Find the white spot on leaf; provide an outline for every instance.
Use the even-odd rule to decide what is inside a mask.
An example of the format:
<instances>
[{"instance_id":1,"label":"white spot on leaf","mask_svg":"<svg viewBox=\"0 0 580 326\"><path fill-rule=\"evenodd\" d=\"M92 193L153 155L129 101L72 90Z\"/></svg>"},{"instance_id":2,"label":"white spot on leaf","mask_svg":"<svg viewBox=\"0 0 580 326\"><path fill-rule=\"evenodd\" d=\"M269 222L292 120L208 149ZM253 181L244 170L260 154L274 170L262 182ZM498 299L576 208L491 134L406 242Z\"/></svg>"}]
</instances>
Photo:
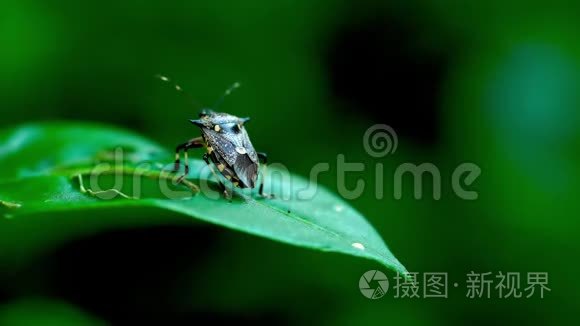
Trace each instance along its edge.
<instances>
[{"instance_id":1,"label":"white spot on leaf","mask_svg":"<svg viewBox=\"0 0 580 326\"><path fill-rule=\"evenodd\" d=\"M352 247L353 247L360 250L365 250L365 248L363 244L356 242L354 243L352 243Z\"/></svg>"}]
</instances>

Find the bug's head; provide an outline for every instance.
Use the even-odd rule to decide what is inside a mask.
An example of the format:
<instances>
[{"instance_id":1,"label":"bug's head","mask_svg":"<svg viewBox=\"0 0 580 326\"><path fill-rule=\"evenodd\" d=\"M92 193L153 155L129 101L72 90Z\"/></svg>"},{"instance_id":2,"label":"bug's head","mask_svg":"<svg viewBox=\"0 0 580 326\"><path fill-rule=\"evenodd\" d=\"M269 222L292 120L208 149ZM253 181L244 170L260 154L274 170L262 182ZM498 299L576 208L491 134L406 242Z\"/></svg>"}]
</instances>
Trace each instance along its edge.
<instances>
[{"instance_id":1,"label":"bug's head","mask_svg":"<svg viewBox=\"0 0 580 326\"><path fill-rule=\"evenodd\" d=\"M199 119L195 120L190 120L190 122L196 125L201 128L211 129L217 132L224 131L231 131L235 133L239 132L243 128L244 124L250 120L250 118L241 118L227 113L215 112L209 109L204 109L199 115Z\"/></svg>"}]
</instances>

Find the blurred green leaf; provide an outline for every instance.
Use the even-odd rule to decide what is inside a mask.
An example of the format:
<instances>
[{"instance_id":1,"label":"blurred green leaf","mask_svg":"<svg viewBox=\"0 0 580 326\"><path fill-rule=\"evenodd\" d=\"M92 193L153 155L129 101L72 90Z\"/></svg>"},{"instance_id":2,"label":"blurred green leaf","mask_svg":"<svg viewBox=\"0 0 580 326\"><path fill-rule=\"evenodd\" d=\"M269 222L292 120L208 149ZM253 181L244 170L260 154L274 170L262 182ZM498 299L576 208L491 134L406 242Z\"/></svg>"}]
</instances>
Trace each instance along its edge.
<instances>
[{"instance_id":1,"label":"blurred green leaf","mask_svg":"<svg viewBox=\"0 0 580 326\"><path fill-rule=\"evenodd\" d=\"M107 324L99 320L74 306L67 303L52 299L29 297L10 302L11 303L0 305L0 325L24 326L33 325L59 326L76 325L105 325Z\"/></svg>"},{"instance_id":2,"label":"blurred green leaf","mask_svg":"<svg viewBox=\"0 0 580 326\"><path fill-rule=\"evenodd\" d=\"M342 253L375 260L400 273L406 273L405 269L393 255L373 227L356 211L335 195L317 186L313 196L302 200L299 192L313 186L306 180L288 173L281 168L271 171L267 189L276 195L275 199L259 199L247 191L238 191L231 202L220 196L219 192L210 188L206 191L196 193L184 186L173 182L176 176L168 171L172 165L172 155L159 146L132 133L114 128L82 123L50 123L26 125L0 132L0 198L0 212L13 219L26 215L51 212L82 211L121 208L140 208L144 207L159 208L222 226L290 244L325 251ZM215 185L209 173L204 174L205 163L198 159L189 159L193 171L188 177L191 183ZM92 188L96 185L110 190L99 192Z\"/></svg>"}]
</instances>

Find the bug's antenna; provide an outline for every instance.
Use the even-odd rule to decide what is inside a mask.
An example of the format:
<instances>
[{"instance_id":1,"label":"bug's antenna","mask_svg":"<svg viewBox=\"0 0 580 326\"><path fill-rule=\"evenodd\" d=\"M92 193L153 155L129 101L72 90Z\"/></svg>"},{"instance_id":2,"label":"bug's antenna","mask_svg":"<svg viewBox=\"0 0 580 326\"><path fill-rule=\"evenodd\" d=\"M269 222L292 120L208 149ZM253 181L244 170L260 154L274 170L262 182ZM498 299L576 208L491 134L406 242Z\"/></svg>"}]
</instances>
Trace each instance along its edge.
<instances>
[{"instance_id":1,"label":"bug's antenna","mask_svg":"<svg viewBox=\"0 0 580 326\"><path fill-rule=\"evenodd\" d=\"M166 83L170 84L176 90L186 96L189 101L194 104L200 108L203 106L197 101L187 92L179 85L172 80L166 76L159 74L155 76L155 77Z\"/></svg>"},{"instance_id":2,"label":"bug's antenna","mask_svg":"<svg viewBox=\"0 0 580 326\"><path fill-rule=\"evenodd\" d=\"M242 85L238 82L235 82L227 89L226 90L216 102L213 107L215 110L221 104L226 96L230 95L233 91L241 86Z\"/></svg>"}]
</instances>

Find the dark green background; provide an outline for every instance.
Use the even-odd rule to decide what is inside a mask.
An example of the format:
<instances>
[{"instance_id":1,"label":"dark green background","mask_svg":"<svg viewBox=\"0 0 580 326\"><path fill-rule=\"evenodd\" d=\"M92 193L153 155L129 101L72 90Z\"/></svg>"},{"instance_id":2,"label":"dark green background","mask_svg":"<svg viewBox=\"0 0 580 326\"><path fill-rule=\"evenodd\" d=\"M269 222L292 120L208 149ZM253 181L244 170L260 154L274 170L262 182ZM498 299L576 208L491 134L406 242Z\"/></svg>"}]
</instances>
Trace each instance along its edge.
<instances>
[{"instance_id":1,"label":"dark green background","mask_svg":"<svg viewBox=\"0 0 580 326\"><path fill-rule=\"evenodd\" d=\"M0 6L0 124L3 128L28 121L83 120L104 122L132 129L170 148L199 132L186 119L197 117L198 107L152 76L161 72L179 82L196 100L209 106L235 80L243 86L219 108L236 115L253 117L249 129L255 148L269 153L271 161L285 164L292 172L307 176L314 163L329 162L332 170L318 181L336 191L336 156L341 152L349 161L366 163L366 172L349 176L350 188L358 177L367 182L365 195L351 202L378 230L397 257L411 272L449 272L449 283L459 282L459 288L450 287L448 299L394 299L392 288L383 299L371 301L359 294L358 279L365 271L382 266L346 256L313 252L205 225L113 228L109 231L58 240L29 259L0 254L0 323L66 321L73 324L149 319L172 321L197 319L291 323L384 324L486 324L494 322L538 324L571 322L577 307L578 227L579 161L580 48L578 15L580 6L557 0L541 6L524 1L480 1L458 6L455 1L147 1L69 1L3 0ZM521 272L524 287L526 272L549 272L549 291L544 298L498 299L494 290L491 299L467 299L465 280L468 272ZM409 181L402 200L393 199L392 178L397 165L404 162L436 164L442 173L442 200L414 199ZM377 160L366 154L361 140L366 129L379 122L393 126L400 138L397 153ZM475 162L483 171L473 187L480 193L476 201L464 201L453 194L450 183L452 170L462 162ZM377 200L374 194L374 165L379 162L385 165L385 199ZM34 240L45 228L22 225L22 248L34 248ZM165 213L144 210L114 213L147 220ZM55 228L62 218L95 220L100 216L46 217Z\"/></svg>"}]
</instances>

